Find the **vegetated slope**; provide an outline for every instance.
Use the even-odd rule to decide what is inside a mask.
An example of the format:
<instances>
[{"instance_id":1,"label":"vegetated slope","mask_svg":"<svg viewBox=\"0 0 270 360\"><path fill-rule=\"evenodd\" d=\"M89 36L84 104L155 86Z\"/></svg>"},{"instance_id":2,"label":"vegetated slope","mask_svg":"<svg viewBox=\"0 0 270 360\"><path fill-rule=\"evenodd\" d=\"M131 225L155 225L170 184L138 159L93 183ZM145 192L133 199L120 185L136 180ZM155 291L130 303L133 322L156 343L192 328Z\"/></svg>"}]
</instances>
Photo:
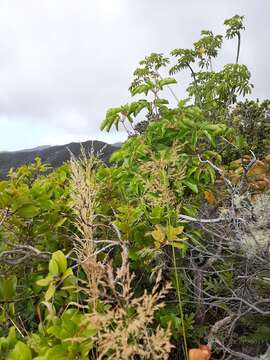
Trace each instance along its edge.
<instances>
[{"instance_id":1,"label":"vegetated slope","mask_svg":"<svg viewBox=\"0 0 270 360\"><path fill-rule=\"evenodd\" d=\"M93 148L95 153L100 153L100 158L106 163L108 163L109 158L114 151L120 146L107 144L101 141L87 141L82 143L75 143L75 142L64 145L45 147L39 147L34 149L11 152L6 152L0 153L0 178L5 178L10 168L17 168L24 164L32 163L36 157L41 157L42 162L46 162L50 164L53 168L56 168L63 164L66 161L70 159L70 151L77 157L80 153L82 145L85 150L89 151Z\"/></svg>"}]
</instances>

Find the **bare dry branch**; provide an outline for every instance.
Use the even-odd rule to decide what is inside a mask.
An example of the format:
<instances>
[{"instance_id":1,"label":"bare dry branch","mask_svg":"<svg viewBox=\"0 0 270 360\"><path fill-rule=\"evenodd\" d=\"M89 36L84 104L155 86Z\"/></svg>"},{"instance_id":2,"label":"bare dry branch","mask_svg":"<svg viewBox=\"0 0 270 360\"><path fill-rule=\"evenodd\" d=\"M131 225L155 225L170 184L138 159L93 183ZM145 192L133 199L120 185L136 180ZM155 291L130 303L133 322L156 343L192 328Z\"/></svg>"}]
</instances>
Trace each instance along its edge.
<instances>
[{"instance_id":1,"label":"bare dry branch","mask_svg":"<svg viewBox=\"0 0 270 360\"><path fill-rule=\"evenodd\" d=\"M43 252L29 245L14 245L13 249L0 253L0 263L6 264L9 265L18 265L24 263L29 260L38 259L42 261L49 261L51 253L47 252Z\"/></svg>"}]
</instances>

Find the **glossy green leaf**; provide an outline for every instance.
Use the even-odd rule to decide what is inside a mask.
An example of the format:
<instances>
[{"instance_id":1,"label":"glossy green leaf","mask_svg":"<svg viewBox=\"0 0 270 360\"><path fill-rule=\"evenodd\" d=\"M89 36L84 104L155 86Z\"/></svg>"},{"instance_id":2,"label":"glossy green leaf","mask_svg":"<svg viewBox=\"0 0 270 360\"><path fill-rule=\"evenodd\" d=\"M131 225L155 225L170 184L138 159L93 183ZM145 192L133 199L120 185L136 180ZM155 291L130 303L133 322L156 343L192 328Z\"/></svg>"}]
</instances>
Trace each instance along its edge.
<instances>
[{"instance_id":1,"label":"glossy green leaf","mask_svg":"<svg viewBox=\"0 0 270 360\"><path fill-rule=\"evenodd\" d=\"M39 286L44 287L49 285L52 279L51 276L47 276L46 278L40 279L36 281L36 284Z\"/></svg>"},{"instance_id":2,"label":"glossy green leaf","mask_svg":"<svg viewBox=\"0 0 270 360\"><path fill-rule=\"evenodd\" d=\"M52 256L53 263L53 265L55 261L58 267L57 272L59 271L59 272L64 273L67 269L67 260L65 256L62 252L63 251L57 250L59 251L54 252ZM54 269L52 270L56 270L56 266L54 264ZM54 272L49 271L52 273ZM57 274L59 273L55 273Z\"/></svg>"},{"instance_id":3,"label":"glossy green leaf","mask_svg":"<svg viewBox=\"0 0 270 360\"><path fill-rule=\"evenodd\" d=\"M16 293L17 282L17 278L15 275L7 278L0 278L0 300L5 301L9 301L13 299L15 297Z\"/></svg>"},{"instance_id":4,"label":"glossy green leaf","mask_svg":"<svg viewBox=\"0 0 270 360\"><path fill-rule=\"evenodd\" d=\"M55 292L56 289L55 284L51 283L50 284L45 294L45 301L48 301L54 296Z\"/></svg>"},{"instance_id":5,"label":"glossy green leaf","mask_svg":"<svg viewBox=\"0 0 270 360\"><path fill-rule=\"evenodd\" d=\"M9 354L7 358L7 360L32 360L32 355L31 351L27 345L20 341L18 341L15 346L14 348Z\"/></svg>"},{"instance_id":6,"label":"glossy green leaf","mask_svg":"<svg viewBox=\"0 0 270 360\"><path fill-rule=\"evenodd\" d=\"M194 192L197 193L198 193L198 186L194 183L188 180L185 180L183 183L190 189Z\"/></svg>"},{"instance_id":7,"label":"glossy green leaf","mask_svg":"<svg viewBox=\"0 0 270 360\"><path fill-rule=\"evenodd\" d=\"M17 214L22 217L26 219L30 219L38 215L39 211L39 208L31 204L28 204L23 206L17 210Z\"/></svg>"},{"instance_id":8,"label":"glossy green leaf","mask_svg":"<svg viewBox=\"0 0 270 360\"><path fill-rule=\"evenodd\" d=\"M59 276L60 272L60 269L59 269L57 261L52 256L52 258L49 263L49 271L51 275L55 276Z\"/></svg>"},{"instance_id":9,"label":"glossy green leaf","mask_svg":"<svg viewBox=\"0 0 270 360\"><path fill-rule=\"evenodd\" d=\"M161 88L166 85L175 84L177 83L176 79L175 79L171 77L166 77L168 78L165 78L159 81L158 84Z\"/></svg>"}]
</instances>

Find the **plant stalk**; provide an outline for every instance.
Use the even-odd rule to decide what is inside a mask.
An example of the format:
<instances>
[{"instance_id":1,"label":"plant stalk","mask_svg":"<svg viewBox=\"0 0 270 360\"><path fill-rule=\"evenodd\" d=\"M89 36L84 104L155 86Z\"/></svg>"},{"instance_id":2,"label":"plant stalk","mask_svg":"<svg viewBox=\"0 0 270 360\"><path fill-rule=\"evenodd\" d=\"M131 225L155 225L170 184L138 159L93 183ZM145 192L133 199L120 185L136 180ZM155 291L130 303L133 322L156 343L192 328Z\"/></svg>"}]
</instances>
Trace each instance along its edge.
<instances>
[{"instance_id":1,"label":"plant stalk","mask_svg":"<svg viewBox=\"0 0 270 360\"><path fill-rule=\"evenodd\" d=\"M241 36L239 31L237 34L238 40L237 51L236 60L236 64L238 64L239 60L240 51L241 41Z\"/></svg>"},{"instance_id":2,"label":"plant stalk","mask_svg":"<svg viewBox=\"0 0 270 360\"><path fill-rule=\"evenodd\" d=\"M183 333L184 347L185 359L188 360L188 351L186 333L184 319L184 315L181 297L180 290L180 286L179 279L177 271L177 267L176 260L175 250L174 246L172 246L173 256L173 263L175 275L176 285L177 294L178 298L178 304L181 320L182 329Z\"/></svg>"}]
</instances>

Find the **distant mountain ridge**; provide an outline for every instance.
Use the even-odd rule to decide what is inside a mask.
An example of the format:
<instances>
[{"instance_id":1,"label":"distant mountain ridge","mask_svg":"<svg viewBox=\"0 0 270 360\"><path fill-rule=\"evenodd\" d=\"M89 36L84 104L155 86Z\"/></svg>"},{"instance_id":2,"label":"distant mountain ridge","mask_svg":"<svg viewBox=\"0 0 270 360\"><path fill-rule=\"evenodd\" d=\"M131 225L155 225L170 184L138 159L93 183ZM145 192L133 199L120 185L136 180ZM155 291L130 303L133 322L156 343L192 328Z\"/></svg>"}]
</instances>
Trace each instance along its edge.
<instances>
[{"instance_id":1,"label":"distant mountain ridge","mask_svg":"<svg viewBox=\"0 0 270 360\"><path fill-rule=\"evenodd\" d=\"M99 154L102 161L108 163L111 155L114 151L122 145L118 143L116 144L108 144L104 142L100 141L88 141L80 143L75 143L75 142L63 145L51 146L40 146L33 149L29 149L10 152L0 152L0 179L6 178L6 176L10 168L17 168L25 164L30 163L34 161L36 157L40 157L43 162L47 162L54 168L61 166L64 162L70 159L70 152L72 152L76 157L80 155L81 149L81 145L87 151L93 150L95 154Z\"/></svg>"},{"instance_id":2,"label":"distant mountain ridge","mask_svg":"<svg viewBox=\"0 0 270 360\"><path fill-rule=\"evenodd\" d=\"M50 145L46 145L42 146L38 146L33 148L27 149L16 150L8 151L0 151L0 154L7 153L11 154L9 153L25 152L30 152L34 151L41 150L51 147Z\"/></svg>"}]
</instances>

